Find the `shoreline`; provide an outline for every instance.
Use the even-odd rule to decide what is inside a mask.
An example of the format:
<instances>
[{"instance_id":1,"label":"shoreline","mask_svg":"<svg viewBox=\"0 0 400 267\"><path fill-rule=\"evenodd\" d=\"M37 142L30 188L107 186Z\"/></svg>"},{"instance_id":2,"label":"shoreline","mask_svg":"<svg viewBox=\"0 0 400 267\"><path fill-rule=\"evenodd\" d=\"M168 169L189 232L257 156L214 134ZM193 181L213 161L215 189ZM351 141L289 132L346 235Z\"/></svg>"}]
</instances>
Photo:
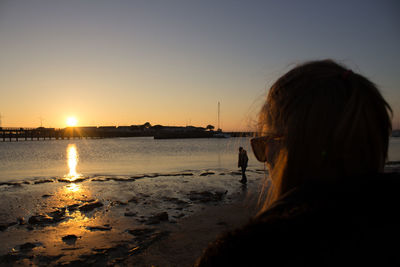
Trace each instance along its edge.
<instances>
[{"instance_id":1,"label":"shoreline","mask_svg":"<svg viewBox=\"0 0 400 267\"><path fill-rule=\"evenodd\" d=\"M239 183L240 173L236 171L219 172L207 170L193 172L167 173L148 176L98 176L86 177L71 182L58 178L30 181L19 181L15 183L3 183L0 190L3 200L0 206L0 239L4 241L0 253L0 265L63 265L68 266L81 264L103 266L110 264L147 266L148 263L164 266L174 265L175 260L190 266L209 242L215 239L217 234L241 224L251 217L250 206L255 204L254 197L265 175L264 171L253 169L247 172L249 183L245 186ZM181 251L178 255L172 250ZM190 251L187 244L191 244Z\"/></svg>"}]
</instances>

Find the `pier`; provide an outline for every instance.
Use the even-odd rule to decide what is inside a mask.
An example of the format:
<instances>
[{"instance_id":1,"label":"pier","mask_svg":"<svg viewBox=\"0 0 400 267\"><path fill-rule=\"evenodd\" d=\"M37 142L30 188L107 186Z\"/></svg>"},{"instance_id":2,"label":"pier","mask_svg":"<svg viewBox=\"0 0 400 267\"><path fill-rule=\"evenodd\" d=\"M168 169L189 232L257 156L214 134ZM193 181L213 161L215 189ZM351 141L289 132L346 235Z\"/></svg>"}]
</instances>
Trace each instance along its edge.
<instances>
[{"instance_id":1,"label":"pier","mask_svg":"<svg viewBox=\"0 0 400 267\"><path fill-rule=\"evenodd\" d=\"M57 128L53 128L37 127L39 128L0 127L0 141L5 142L10 142L44 140L85 139L125 137L154 137L155 139L188 138L218 138L217 134L223 133L231 137L245 137L254 136L254 132L232 132L224 133L221 131L211 131L201 127L185 126L187 127L171 126L166 126L158 125L154 126L148 125L132 125L130 126L98 126Z\"/></svg>"},{"instance_id":2,"label":"pier","mask_svg":"<svg viewBox=\"0 0 400 267\"><path fill-rule=\"evenodd\" d=\"M108 137L101 132L103 131L90 131L83 129L73 127L61 128L48 128L41 127L37 128L0 128L0 140L4 142L8 141L10 142L15 141L26 140L24 141L33 140L57 140L62 139L87 138L101 138Z\"/></svg>"}]
</instances>

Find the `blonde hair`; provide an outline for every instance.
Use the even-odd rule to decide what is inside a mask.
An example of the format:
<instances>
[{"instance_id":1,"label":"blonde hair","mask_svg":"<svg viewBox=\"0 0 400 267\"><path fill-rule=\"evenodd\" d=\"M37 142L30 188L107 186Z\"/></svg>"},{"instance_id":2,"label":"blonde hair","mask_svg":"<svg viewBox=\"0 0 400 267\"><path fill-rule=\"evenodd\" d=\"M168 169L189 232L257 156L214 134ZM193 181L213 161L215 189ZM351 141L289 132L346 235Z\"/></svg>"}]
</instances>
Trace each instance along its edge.
<instances>
[{"instance_id":1,"label":"blonde hair","mask_svg":"<svg viewBox=\"0 0 400 267\"><path fill-rule=\"evenodd\" d=\"M310 180L326 180L335 181L348 179L352 176L382 172L387 157L389 136L391 132L391 120L392 110L373 83L361 75L353 72L331 60L323 60L305 63L292 69L277 80L270 89L267 99L259 115L259 125L261 134L268 132L278 132L284 136L284 140L273 169L270 174L273 178L273 185L270 190L268 199L264 204L264 209L283 194L303 183Z\"/></svg>"}]
</instances>

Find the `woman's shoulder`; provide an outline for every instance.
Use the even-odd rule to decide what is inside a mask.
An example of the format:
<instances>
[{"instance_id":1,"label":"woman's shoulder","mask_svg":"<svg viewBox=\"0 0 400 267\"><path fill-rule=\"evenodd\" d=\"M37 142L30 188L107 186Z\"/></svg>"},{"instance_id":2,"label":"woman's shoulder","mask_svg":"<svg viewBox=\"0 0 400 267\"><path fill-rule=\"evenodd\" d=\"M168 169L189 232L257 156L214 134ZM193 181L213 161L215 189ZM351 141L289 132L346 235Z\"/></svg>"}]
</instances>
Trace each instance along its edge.
<instances>
[{"instance_id":1,"label":"woman's shoulder","mask_svg":"<svg viewBox=\"0 0 400 267\"><path fill-rule=\"evenodd\" d=\"M271 240L279 240L279 237L285 232L276 221L271 221L258 219L254 219L243 227L226 233L210 244L196 265L197 266L251 266L258 262L261 262L266 252L271 253L274 247L269 245Z\"/></svg>"},{"instance_id":2,"label":"woman's shoulder","mask_svg":"<svg viewBox=\"0 0 400 267\"><path fill-rule=\"evenodd\" d=\"M235 230L226 233L209 245L195 266L255 266L265 262L265 256L268 255L268 262L273 265L279 263L278 259L285 258L291 260L287 256L287 251L295 251L299 241L304 239L307 232L306 228L312 227L306 223L308 211L303 207L282 201L276 204L267 211L260 214L251 220L244 226ZM283 246L286 250L281 250Z\"/></svg>"},{"instance_id":3,"label":"woman's shoulder","mask_svg":"<svg viewBox=\"0 0 400 267\"><path fill-rule=\"evenodd\" d=\"M267 210L251 220L248 224L236 230L226 233L210 244L198 262L198 266L252 266L267 262L272 265L287 266L295 265L302 266L300 262L313 262L329 266L333 262L329 255L334 252L337 261L350 257L364 261L375 261L363 255L370 250L372 255L384 254L391 250L389 239L400 239L400 221L395 214L400 202L398 191L400 186L400 174L383 174L372 177L363 177L362 179L333 186L311 184L298 188L287 194L277 201Z\"/></svg>"}]
</instances>

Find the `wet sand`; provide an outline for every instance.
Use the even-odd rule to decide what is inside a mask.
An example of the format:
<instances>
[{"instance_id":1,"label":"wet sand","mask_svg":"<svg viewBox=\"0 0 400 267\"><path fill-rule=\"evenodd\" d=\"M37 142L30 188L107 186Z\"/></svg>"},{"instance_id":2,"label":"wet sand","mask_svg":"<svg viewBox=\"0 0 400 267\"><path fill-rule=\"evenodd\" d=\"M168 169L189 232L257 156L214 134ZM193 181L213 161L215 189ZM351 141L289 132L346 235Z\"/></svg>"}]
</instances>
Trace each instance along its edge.
<instances>
[{"instance_id":1,"label":"wet sand","mask_svg":"<svg viewBox=\"0 0 400 267\"><path fill-rule=\"evenodd\" d=\"M256 212L254 201L253 206L249 206L249 202L245 200L242 202L237 202L233 204L210 206L194 215L180 221L175 229L171 231L170 235L166 238L156 243L141 254L136 257L132 257L127 260L128 264L134 266L192 266L210 242L214 241L220 234L245 224Z\"/></svg>"},{"instance_id":2,"label":"wet sand","mask_svg":"<svg viewBox=\"0 0 400 267\"><path fill-rule=\"evenodd\" d=\"M240 173L228 170L223 171L207 170L188 171L178 173L148 174L132 176L104 176L82 177L72 182L68 179L55 177L4 183L0 184L0 194L2 201L0 207L0 237L2 244L0 251L0 265L17 266L77 266L81 265L92 266L191 266L200 255L209 242L213 241L218 234L243 224L256 212L255 205L260 184L264 178L264 170L249 170L247 187L240 184Z\"/></svg>"}]
</instances>

